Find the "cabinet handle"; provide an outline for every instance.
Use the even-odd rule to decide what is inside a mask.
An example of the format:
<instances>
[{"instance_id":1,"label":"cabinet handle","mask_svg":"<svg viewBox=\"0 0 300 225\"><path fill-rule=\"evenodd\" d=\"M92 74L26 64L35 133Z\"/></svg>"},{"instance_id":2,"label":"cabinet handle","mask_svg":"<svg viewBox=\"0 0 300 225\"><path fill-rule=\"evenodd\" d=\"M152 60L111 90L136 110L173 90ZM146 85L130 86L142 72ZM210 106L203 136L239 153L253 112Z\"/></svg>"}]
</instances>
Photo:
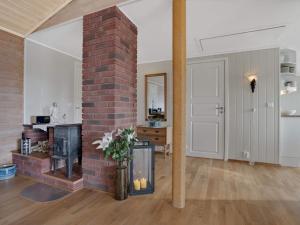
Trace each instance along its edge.
<instances>
[{"instance_id":1,"label":"cabinet handle","mask_svg":"<svg viewBox=\"0 0 300 225\"><path fill-rule=\"evenodd\" d=\"M143 132L147 132L147 130L143 130Z\"/></svg>"},{"instance_id":2,"label":"cabinet handle","mask_svg":"<svg viewBox=\"0 0 300 225\"><path fill-rule=\"evenodd\" d=\"M159 130L156 130L155 133L159 133Z\"/></svg>"},{"instance_id":3,"label":"cabinet handle","mask_svg":"<svg viewBox=\"0 0 300 225\"><path fill-rule=\"evenodd\" d=\"M155 140L159 140L159 138L155 138Z\"/></svg>"}]
</instances>

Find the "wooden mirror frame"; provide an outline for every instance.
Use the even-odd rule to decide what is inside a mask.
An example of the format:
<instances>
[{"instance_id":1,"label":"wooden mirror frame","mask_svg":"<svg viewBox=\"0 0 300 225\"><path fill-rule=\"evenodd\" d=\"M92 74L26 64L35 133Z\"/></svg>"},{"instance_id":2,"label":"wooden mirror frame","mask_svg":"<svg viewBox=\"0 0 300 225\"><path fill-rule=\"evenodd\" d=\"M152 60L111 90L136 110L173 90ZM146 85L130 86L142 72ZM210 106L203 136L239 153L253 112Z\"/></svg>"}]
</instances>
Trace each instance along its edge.
<instances>
[{"instance_id":1,"label":"wooden mirror frame","mask_svg":"<svg viewBox=\"0 0 300 225\"><path fill-rule=\"evenodd\" d=\"M165 113L165 117L163 121L167 121L167 73L157 73L155 74L146 74L145 77L145 120L148 121L148 84L148 78L152 77L156 77L161 76L164 78L164 95Z\"/></svg>"}]
</instances>

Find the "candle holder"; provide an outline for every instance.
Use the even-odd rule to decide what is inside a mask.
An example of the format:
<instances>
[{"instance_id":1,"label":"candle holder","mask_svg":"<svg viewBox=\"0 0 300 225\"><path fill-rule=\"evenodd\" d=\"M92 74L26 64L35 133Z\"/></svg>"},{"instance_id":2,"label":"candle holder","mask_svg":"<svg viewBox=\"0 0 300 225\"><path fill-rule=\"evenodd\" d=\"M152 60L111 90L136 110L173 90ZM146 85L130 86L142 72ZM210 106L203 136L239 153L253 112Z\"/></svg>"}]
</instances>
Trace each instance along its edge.
<instances>
[{"instance_id":1,"label":"candle holder","mask_svg":"<svg viewBox=\"0 0 300 225\"><path fill-rule=\"evenodd\" d=\"M154 158L154 146L148 141L138 141L131 150L131 155L132 159L130 165L129 172L130 170L130 174L129 195L135 195L150 194L154 192L154 167L155 163Z\"/></svg>"}]
</instances>

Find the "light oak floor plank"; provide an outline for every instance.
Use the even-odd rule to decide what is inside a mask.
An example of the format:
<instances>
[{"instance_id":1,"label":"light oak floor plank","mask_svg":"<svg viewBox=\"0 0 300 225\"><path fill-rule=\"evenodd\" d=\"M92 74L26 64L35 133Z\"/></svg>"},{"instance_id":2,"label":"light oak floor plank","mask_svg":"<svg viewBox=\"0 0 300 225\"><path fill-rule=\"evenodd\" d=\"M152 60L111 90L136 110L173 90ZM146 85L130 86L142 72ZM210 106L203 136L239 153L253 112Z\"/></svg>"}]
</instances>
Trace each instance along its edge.
<instances>
[{"instance_id":1,"label":"light oak floor plank","mask_svg":"<svg viewBox=\"0 0 300 225\"><path fill-rule=\"evenodd\" d=\"M111 194L89 189L80 190L61 200L50 203L36 203L22 198L19 193L23 189L36 181L19 176L9 181L0 181L0 224L15 225L109 225L148 225L152 224L161 225L249 225L300 225L300 169L290 168L268 165L256 165L252 167L242 162L226 162L215 160L192 158L187 158L186 178L187 192L186 209L176 209L172 207L171 196L171 160L164 160L160 154L156 158L156 193L151 195L132 197L122 202L115 201Z\"/></svg>"}]
</instances>

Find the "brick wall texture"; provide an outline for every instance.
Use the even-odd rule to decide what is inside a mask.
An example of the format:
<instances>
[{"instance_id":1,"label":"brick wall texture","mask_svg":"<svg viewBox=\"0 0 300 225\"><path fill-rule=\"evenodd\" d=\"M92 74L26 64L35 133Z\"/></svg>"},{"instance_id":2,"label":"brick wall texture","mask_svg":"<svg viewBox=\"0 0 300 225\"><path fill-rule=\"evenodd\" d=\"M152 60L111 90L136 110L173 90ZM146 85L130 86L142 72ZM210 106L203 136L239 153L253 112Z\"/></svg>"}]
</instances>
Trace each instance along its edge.
<instances>
[{"instance_id":1,"label":"brick wall texture","mask_svg":"<svg viewBox=\"0 0 300 225\"><path fill-rule=\"evenodd\" d=\"M40 129L34 129L30 126L24 126L24 131L22 133L22 138L30 138L31 140L32 145L34 145L38 143L40 141L48 141L48 134L47 132Z\"/></svg>"},{"instance_id":2,"label":"brick wall texture","mask_svg":"<svg viewBox=\"0 0 300 225\"><path fill-rule=\"evenodd\" d=\"M23 68L24 50L24 39L0 30L0 164L4 164L12 161L11 152L13 150L19 149L19 142L23 128L23 74L24 66Z\"/></svg>"},{"instance_id":3,"label":"brick wall texture","mask_svg":"<svg viewBox=\"0 0 300 225\"><path fill-rule=\"evenodd\" d=\"M137 104L136 88L137 82L137 27L116 7L112 7L101 11L84 16L83 21L83 101L82 105L83 109L83 124L82 128L83 142L83 175L84 185L111 192L114 192L115 163L104 159L101 151L94 149L97 147L91 143L101 138L105 132L110 132L118 128L124 128L136 124Z\"/></svg>"},{"instance_id":4,"label":"brick wall texture","mask_svg":"<svg viewBox=\"0 0 300 225\"><path fill-rule=\"evenodd\" d=\"M46 184L67 190L72 192L79 190L83 188L83 179L71 180L56 177L48 174L50 170L50 157L40 157L36 155L23 155L17 152L12 152L12 158L13 162L17 167L17 174L20 175L27 176L31 177L40 182L46 183Z\"/></svg>"}]
</instances>

